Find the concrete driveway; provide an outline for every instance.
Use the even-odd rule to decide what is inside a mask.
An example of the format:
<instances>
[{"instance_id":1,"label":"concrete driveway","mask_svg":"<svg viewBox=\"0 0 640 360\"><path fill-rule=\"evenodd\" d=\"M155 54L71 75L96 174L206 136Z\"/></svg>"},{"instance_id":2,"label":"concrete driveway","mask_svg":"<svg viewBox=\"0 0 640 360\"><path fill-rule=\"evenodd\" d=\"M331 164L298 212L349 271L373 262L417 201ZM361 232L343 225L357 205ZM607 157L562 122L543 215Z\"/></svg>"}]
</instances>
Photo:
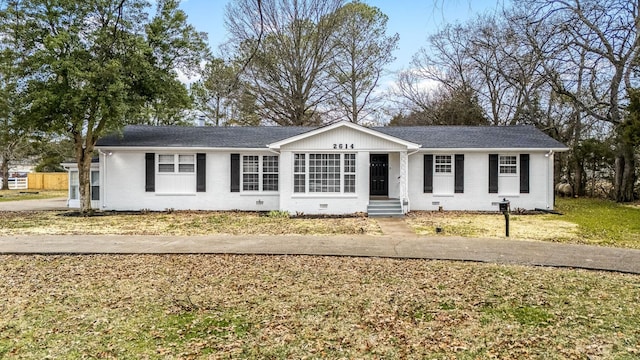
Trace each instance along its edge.
<instances>
[{"instance_id":1,"label":"concrete driveway","mask_svg":"<svg viewBox=\"0 0 640 360\"><path fill-rule=\"evenodd\" d=\"M0 211L28 211L51 210L67 210L67 200L64 196L60 198L27 200L0 202Z\"/></svg>"}]
</instances>

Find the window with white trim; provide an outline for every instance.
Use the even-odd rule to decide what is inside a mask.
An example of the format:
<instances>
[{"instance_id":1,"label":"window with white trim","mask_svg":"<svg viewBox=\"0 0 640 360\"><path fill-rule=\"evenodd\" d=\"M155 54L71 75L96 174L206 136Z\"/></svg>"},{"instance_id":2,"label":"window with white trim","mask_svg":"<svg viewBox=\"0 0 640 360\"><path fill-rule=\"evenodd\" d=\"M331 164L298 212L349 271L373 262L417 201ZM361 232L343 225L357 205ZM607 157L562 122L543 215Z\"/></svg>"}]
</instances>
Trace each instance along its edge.
<instances>
[{"instance_id":1,"label":"window with white trim","mask_svg":"<svg viewBox=\"0 0 640 360\"><path fill-rule=\"evenodd\" d=\"M513 155L500 155L499 158L499 174L517 174L517 156Z\"/></svg>"},{"instance_id":2,"label":"window with white trim","mask_svg":"<svg viewBox=\"0 0 640 360\"><path fill-rule=\"evenodd\" d=\"M435 158L435 164L434 168L436 174L451 174L452 172L452 156L450 155L436 155Z\"/></svg>"},{"instance_id":3,"label":"window with white trim","mask_svg":"<svg viewBox=\"0 0 640 360\"><path fill-rule=\"evenodd\" d=\"M263 186L262 191L278 191L278 166L279 162L278 160L278 156L263 156L263 163L262 170L263 180L262 182Z\"/></svg>"},{"instance_id":4,"label":"window with white trim","mask_svg":"<svg viewBox=\"0 0 640 360\"><path fill-rule=\"evenodd\" d=\"M294 154L294 193L306 193L306 154Z\"/></svg>"},{"instance_id":5,"label":"window with white trim","mask_svg":"<svg viewBox=\"0 0 640 360\"><path fill-rule=\"evenodd\" d=\"M69 171L69 200L76 200L80 199L79 190L79 171ZM100 175L99 171L95 170L91 170L90 175L90 196L91 200L100 200Z\"/></svg>"},{"instance_id":6,"label":"window with white trim","mask_svg":"<svg viewBox=\"0 0 640 360\"><path fill-rule=\"evenodd\" d=\"M195 156L192 154L158 154L158 173L195 173ZM176 164L178 165L176 168Z\"/></svg>"},{"instance_id":7,"label":"window with white trim","mask_svg":"<svg viewBox=\"0 0 640 360\"><path fill-rule=\"evenodd\" d=\"M69 174L69 196L71 200L75 200L79 199L79 175L78 171L70 171Z\"/></svg>"},{"instance_id":8,"label":"window with white trim","mask_svg":"<svg viewBox=\"0 0 640 360\"><path fill-rule=\"evenodd\" d=\"M272 155L258 156L260 155L242 155L242 191L279 191L279 157Z\"/></svg>"},{"instance_id":9,"label":"window with white trim","mask_svg":"<svg viewBox=\"0 0 640 360\"><path fill-rule=\"evenodd\" d=\"M356 154L348 154L330 153L328 154L294 154L294 193L354 193L356 188L355 184L356 180Z\"/></svg>"},{"instance_id":10,"label":"window with white trim","mask_svg":"<svg viewBox=\"0 0 640 360\"><path fill-rule=\"evenodd\" d=\"M243 187L243 191L259 191L259 156L249 156L245 155L243 158L243 164L242 168L243 172L242 177Z\"/></svg>"},{"instance_id":11,"label":"window with white trim","mask_svg":"<svg viewBox=\"0 0 640 360\"><path fill-rule=\"evenodd\" d=\"M309 176L309 192L334 193L340 192L340 187L341 183L340 178L340 154L309 154L309 168L308 172Z\"/></svg>"},{"instance_id":12,"label":"window with white trim","mask_svg":"<svg viewBox=\"0 0 640 360\"><path fill-rule=\"evenodd\" d=\"M100 196L99 175L100 175L99 171L91 171L90 177L91 185L91 200L100 200Z\"/></svg>"},{"instance_id":13,"label":"window with white trim","mask_svg":"<svg viewBox=\"0 0 640 360\"><path fill-rule=\"evenodd\" d=\"M355 181L356 165L355 167L356 161L356 154L344 154L344 193L355 193L356 191Z\"/></svg>"}]
</instances>

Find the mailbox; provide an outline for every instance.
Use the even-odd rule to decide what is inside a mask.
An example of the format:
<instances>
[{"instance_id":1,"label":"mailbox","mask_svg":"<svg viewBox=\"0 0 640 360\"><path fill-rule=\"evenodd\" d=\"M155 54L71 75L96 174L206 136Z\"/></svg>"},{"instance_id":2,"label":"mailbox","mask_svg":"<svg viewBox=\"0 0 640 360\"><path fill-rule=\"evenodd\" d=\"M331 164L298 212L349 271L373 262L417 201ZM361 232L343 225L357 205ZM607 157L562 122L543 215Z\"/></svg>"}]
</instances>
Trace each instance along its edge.
<instances>
[{"instance_id":1,"label":"mailbox","mask_svg":"<svg viewBox=\"0 0 640 360\"><path fill-rule=\"evenodd\" d=\"M510 212L510 202L505 199L502 200L504 201L499 202L499 210L504 213L506 212Z\"/></svg>"},{"instance_id":2,"label":"mailbox","mask_svg":"<svg viewBox=\"0 0 640 360\"><path fill-rule=\"evenodd\" d=\"M499 207L499 210L504 214L505 220L505 233L506 237L509 237L509 223L510 205L510 201L506 200L506 198L502 198L504 200L498 203Z\"/></svg>"}]
</instances>

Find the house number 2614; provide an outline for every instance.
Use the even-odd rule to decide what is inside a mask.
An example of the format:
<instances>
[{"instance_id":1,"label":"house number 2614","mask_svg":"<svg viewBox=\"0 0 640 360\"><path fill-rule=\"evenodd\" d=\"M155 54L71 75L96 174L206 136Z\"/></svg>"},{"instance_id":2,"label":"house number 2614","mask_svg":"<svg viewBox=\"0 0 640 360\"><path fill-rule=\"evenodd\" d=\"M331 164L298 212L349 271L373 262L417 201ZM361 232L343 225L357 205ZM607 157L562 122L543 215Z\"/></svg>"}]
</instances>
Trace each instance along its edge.
<instances>
[{"instance_id":1,"label":"house number 2614","mask_svg":"<svg viewBox=\"0 0 640 360\"><path fill-rule=\"evenodd\" d=\"M354 144L346 144L340 143L342 144L333 144L333 149L354 149Z\"/></svg>"}]
</instances>

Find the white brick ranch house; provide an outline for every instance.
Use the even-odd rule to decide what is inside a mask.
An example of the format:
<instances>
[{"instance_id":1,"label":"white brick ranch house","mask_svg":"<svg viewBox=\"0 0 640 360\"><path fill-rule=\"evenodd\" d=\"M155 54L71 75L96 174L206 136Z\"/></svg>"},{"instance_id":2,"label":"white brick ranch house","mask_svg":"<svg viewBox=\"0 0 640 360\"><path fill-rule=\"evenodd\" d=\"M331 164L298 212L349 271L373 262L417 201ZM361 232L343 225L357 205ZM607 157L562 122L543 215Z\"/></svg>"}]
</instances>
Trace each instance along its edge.
<instances>
[{"instance_id":1,"label":"white brick ranch house","mask_svg":"<svg viewBox=\"0 0 640 360\"><path fill-rule=\"evenodd\" d=\"M514 209L553 209L553 158L555 152L568 150L565 146L531 126L485 127L450 126L406 127L364 127L344 121L321 127L174 127L126 126L122 132L98 140L99 158L92 173L92 199L94 208L105 210L166 210L246 210L255 211L280 210L295 214L348 214L358 212L400 214L415 210L497 210L497 203L506 198ZM78 207L77 166L67 163L70 173L69 207Z\"/></svg>"}]
</instances>

